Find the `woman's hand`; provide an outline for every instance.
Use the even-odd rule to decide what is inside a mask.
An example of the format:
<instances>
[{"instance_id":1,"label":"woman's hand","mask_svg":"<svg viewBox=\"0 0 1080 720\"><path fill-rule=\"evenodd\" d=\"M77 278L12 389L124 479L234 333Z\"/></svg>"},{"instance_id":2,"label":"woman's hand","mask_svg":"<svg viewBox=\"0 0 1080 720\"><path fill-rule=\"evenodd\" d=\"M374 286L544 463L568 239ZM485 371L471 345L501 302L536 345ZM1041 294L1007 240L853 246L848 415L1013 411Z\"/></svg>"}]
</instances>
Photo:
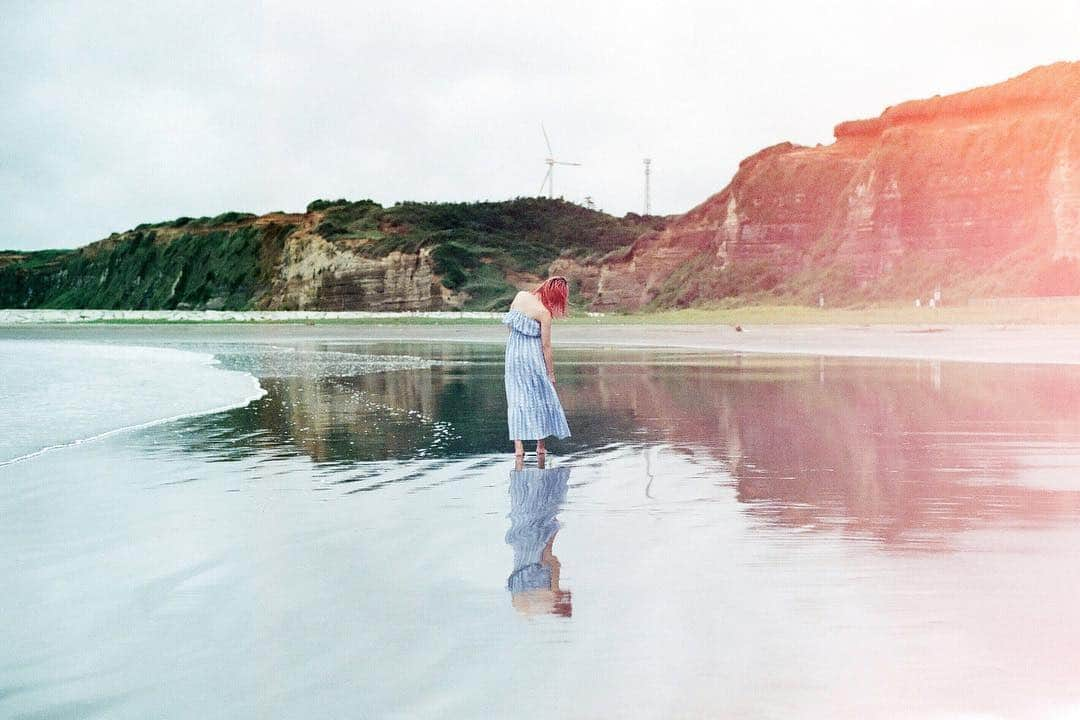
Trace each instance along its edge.
<instances>
[{"instance_id":1,"label":"woman's hand","mask_svg":"<svg viewBox=\"0 0 1080 720\"><path fill-rule=\"evenodd\" d=\"M547 375L547 376L552 385L556 385L556 378L554 373L550 371Z\"/></svg>"}]
</instances>

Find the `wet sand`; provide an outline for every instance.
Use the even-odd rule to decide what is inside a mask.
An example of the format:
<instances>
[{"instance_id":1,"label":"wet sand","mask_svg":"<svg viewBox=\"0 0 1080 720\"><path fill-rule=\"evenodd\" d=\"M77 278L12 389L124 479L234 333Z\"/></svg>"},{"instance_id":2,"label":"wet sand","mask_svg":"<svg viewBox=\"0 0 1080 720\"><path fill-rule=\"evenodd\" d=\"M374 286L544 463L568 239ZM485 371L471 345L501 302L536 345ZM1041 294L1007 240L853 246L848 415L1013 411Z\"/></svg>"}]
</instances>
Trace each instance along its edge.
<instances>
[{"instance_id":1,"label":"wet sand","mask_svg":"<svg viewBox=\"0 0 1080 720\"><path fill-rule=\"evenodd\" d=\"M791 354L836 357L896 358L1004 363L1041 363L1080 364L1080 325L1045 325L1028 327L963 325L947 326L825 326L779 325L745 326L740 332L729 326L686 325L667 326L627 325L555 325L552 344L569 346L634 347L699 350L733 353ZM436 339L470 341L500 341L504 335L501 328L469 326L465 328L434 328L384 327L361 331L365 337L402 340Z\"/></svg>"},{"instance_id":2,"label":"wet sand","mask_svg":"<svg viewBox=\"0 0 1080 720\"><path fill-rule=\"evenodd\" d=\"M835 357L896 358L970 362L1080 364L1080 325L876 325L860 326L768 325L744 326L741 332L730 326L700 325L618 325L601 323L556 325L552 333L554 346L629 347L733 353L760 353ZM117 342L155 342L162 337L213 337L262 342L277 338L291 341L366 342L370 341L502 343L506 330L494 319L488 324L455 324L451 321L432 325L392 325L335 323L331 325L261 324L256 322L182 325L54 325L38 324L0 325L0 337L57 338L71 339L104 337Z\"/></svg>"}]
</instances>

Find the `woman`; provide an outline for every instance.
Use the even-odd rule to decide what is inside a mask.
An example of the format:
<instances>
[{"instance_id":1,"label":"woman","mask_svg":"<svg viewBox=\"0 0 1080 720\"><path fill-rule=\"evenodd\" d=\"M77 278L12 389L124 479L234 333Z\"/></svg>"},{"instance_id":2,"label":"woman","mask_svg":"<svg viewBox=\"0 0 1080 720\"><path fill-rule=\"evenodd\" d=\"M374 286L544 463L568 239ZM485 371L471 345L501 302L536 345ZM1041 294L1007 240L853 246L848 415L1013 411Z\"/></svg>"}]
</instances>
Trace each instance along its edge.
<instances>
[{"instance_id":1,"label":"woman","mask_svg":"<svg viewBox=\"0 0 1080 720\"><path fill-rule=\"evenodd\" d=\"M537 440L537 457L546 455L545 438L552 435L562 439L570 436L563 409L555 389L555 378L551 348L551 325L553 318L565 316L569 285L564 277L556 276L548 279L531 292L523 291L517 294L502 322L508 326L509 332L506 348L504 377L508 407L509 438L514 441L516 458L524 455L523 440Z\"/></svg>"}]
</instances>

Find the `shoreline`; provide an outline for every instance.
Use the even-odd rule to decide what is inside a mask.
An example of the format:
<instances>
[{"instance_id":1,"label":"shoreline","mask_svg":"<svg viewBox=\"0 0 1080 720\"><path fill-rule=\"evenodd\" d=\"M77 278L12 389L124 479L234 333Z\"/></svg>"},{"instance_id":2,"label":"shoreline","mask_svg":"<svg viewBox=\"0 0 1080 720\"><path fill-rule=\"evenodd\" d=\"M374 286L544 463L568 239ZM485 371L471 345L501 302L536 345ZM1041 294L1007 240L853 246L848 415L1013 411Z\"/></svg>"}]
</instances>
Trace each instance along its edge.
<instances>
[{"instance_id":1,"label":"shoreline","mask_svg":"<svg viewBox=\"0 0 1080 720\"><path fill-rule=\"evenodd\" d=\"M732 354L781 355L1011 364L1080 365L1080 327L1068 325L1031 328L971 325L929 328L914 326L747 326L740 332L726 326L687 325L669 326L652 325L595 327L569 325L553 331L553 344L557 350L561 346L662 350ZM409 333L407 328L381 328L372 339L406 342L502 342L504 333L485 329L481 337L460 337L461 333L447 333L447 337L432 337L435 333Z\"/></svg>"},{"instance_id":2,"label":"shoreline","mask_svg":"<svg viewBox=\"0 0 1080 720\"><path fill-rule=\"evenodd\" d=\"M1019 364L1080 365L1080 325L1069 324L1036 326L973 324L941 325L745 325L741 332L728 325L686 324L617 324L580 322L555 325L553 346L660 350L733 354L758 354ZM383 324L357 323L191 323L169 324L115 323L27 324L0 326L0 338L12 338L120 342L126 344L199 341L268 343L279 342L313 342L333 345L380 342L503 343L506 329L495 319L477 319L467 323L456 322Z\"/></svg>"},{"instance_id":3,"label":"shoreline","mask_svg":"<svg viewBox=\"0 0 1080 720\"><path fill-rule=\"evenodd\" d=\"M818 307L814 306L724 303L710 307L618 313L589 312L575 307L568 318L559 322L566 326L733 325L798 326L919 326L923 327L985 325L1025 326L1034 325L1080 325L1080 297L1005 298L934 307L892 303L857 307ZM105 309L30 309L0 308L0 327L32 325L237 324L288 325L408 325L425 326L451 323L463 325L485 324L502 317L502 311L340 311L318 310L289 311L271 310L127 310Z\"/></svg>"}]
</instances>

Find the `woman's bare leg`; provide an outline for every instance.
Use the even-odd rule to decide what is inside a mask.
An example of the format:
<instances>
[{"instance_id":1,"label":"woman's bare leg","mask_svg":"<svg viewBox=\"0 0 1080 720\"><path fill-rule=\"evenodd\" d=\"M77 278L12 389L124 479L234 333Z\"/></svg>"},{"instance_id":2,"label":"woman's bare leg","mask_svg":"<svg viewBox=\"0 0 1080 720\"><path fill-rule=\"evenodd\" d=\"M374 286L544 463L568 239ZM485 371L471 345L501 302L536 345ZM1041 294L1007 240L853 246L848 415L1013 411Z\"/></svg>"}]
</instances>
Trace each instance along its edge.
<instances>
[{"instance_id":1,"label":"woman's bare leg","mask_svg":"<svg viewBox=\"0 0 1080 720\"><path fill-rule=\"evenodd\" d=\"M545 440L540 438L537 442L537 446L536 451L538 456L542 456L546 454Z\"/></svg>"},{"instance_id":2,"label":"woman's bare leg","mask_svg":"<svg viewBox=\"0 0 1080 720\"><path fill-rule=\"evenodd\" d=\"M523 442L520 440L514 440L515 452L515 457L523 457L525 452Z\"/></svg>"}]
</instances>

